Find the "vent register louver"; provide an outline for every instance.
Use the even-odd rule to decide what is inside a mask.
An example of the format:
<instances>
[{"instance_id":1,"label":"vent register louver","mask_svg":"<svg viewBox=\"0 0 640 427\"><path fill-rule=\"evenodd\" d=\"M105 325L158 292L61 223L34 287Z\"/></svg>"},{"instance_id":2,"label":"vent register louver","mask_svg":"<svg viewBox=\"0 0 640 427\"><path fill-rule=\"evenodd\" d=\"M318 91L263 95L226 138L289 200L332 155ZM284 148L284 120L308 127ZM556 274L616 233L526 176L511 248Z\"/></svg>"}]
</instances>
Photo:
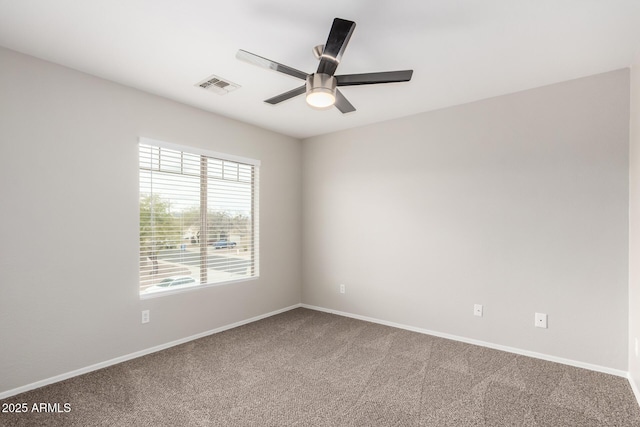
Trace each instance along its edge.
<instances>
[{"instance_id":1,"label":"vent register louver","mask_svg":"<svg viewBox=\"0 0 640 427\"><path fill-rule=\"evenodd\" d=\"M196 84L195 86L216 93L220 95L224 95L239 88L240 85L231 82L220 77L215 75L211 75L202 81Z\"/></svg>"}]
</instances>

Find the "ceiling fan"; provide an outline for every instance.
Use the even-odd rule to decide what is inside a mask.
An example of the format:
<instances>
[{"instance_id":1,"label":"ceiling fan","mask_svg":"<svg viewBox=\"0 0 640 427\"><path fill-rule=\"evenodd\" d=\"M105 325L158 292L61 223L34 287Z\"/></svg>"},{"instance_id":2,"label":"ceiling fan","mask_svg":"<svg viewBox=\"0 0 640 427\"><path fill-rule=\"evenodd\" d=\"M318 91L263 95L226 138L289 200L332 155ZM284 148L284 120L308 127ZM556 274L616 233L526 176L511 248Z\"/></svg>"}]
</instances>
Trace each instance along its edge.
<instances>
[{"instance_id":1,"label":"ceiling fan","mask_svg":"<svg viewBox=\"0 0 640 427\"><path fill-rule=\"evenodd\" d=\"M299 95L306 93L306 101L310 106L320 109L326 109L334 106L343 113L355 111L355 107L347 100L337 87L346 86L375 84L410 81L414 70L409 70L340 75L335 75L336 71L356 24L352 21L335 18L325 45L318 45L312 50L320 62L316 73L309 74L243 50L239 50L236 55L238 59L292 76L306 81L306 84L294 89L263 101L274 105Z\"/></svg>"}]
</instances>

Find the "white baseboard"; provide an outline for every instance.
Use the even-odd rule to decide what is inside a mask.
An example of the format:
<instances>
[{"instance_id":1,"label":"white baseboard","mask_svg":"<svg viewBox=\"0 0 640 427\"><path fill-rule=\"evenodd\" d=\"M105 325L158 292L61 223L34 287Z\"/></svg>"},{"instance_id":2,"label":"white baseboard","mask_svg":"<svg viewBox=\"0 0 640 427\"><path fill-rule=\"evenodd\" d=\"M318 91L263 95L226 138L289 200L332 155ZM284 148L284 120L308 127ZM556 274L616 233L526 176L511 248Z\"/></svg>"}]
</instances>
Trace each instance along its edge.
<instances>
[{"instance_id":1,"label":"white baseboard","mask_svg":"<svg viewBox=\"0 0 640 427\"><path fill-rule=\"evenodd\" d=\"M41 387L110 366L143 356L201 338L231 329L260 320L297 308L302 307L309 309L338 315L388 326L485 347L577 367L627 378L638 402L640 405L640 391L628 372L610 368L562 358L482 341L453 335L378 319L306 304L296 304L285 308L247 319L194 335L129 354L42 380L0 393L0 400Z\"/></svg>"},{"instance_id":2,"label":"white baseboard","mask_svg":"<svg viewBox=\"0 0 640 427\"><path fill-rule=\"evenodd\" d=\"M3 392L0 392L0 400L25 392L48 385L90 372L150 354L191 341L221 332L247 324L285 312L302 306L302 304L297 304L285 308L240 321L211 330L146 349L112 359L42 380Z\"/></svg>"},{"instance_id":3,"label":"white baseboard","mask_svg":"<svg viewBox=\"0 0 640 427\"><path fill-rule=\"evenodd\" d=\"M629 382L636 399L639 405L640 405L640 390L631 376L630 372L627 376Z\"/></svg>"},{"instance_id":4,"label":"white baseboard","mask_svg":"<svg viewBox=\"0 0 640 427\"><path fill-rule=\"evenodd\" d=\"M516 348L487 342L430 330L378 319L325 308L306 304L300 305L305 308L329 313L397 328L439 337L507 352L544 360L586 369L622 377L628 378L628 372L616 369L549 355ZM638 398L638 392L635 397ZM640 404L640 399L637 400Z\"/></svg>"}]
</instances>

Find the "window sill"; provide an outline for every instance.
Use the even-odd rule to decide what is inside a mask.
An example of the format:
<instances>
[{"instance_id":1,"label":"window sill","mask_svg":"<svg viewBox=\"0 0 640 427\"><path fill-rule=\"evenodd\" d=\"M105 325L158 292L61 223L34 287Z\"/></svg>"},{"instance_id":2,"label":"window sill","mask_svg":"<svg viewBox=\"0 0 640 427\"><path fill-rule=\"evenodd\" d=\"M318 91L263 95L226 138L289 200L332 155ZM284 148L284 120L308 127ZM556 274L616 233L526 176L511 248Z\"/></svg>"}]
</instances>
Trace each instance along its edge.
<instances>
[{"instance_id":1,"label":"window sill","mask_svg":"<svg viewBox=\"0 0 640 427\"><path fill-rule=\"evenodd\" d=\"M259 276L255 276L253 277L243 278L213 283L199 285L193 286L177 289L168 289L165 291L161 291L150 293L139 293L140 300L155 299L153 298L163 297L171 295L181 294L201 290L207 288L215 287L233 284L241 282L251 281L255 280L259 278Z\"/></svg>"}]
</instances>

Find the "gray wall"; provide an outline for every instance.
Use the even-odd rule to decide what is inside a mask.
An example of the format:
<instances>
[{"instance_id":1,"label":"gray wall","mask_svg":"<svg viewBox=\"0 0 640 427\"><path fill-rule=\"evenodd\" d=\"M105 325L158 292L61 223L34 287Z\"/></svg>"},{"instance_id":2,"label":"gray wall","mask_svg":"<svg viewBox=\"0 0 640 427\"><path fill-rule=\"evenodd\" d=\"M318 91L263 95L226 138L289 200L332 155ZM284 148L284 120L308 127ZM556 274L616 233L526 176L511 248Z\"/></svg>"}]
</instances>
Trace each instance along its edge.
<instances>
[{"instance_id":1,"label":"gray wall","mask_svg":"<svg viewBox=\"0 0 640 427\"><path fill-rule=\"evenodd\" d=\"M628 354L628 196L629 70L622 70L310 139L303 141L303 303L614 369L626 371ZM549 329L534 328L534 312L548 313ZM473 317L473 303L484 304L484 318ZM338 293L338 284L346 284L346 294Z\"/></svg>"},{"instance_id":2,"label":"gray wall","mask_svg":"<svg viewBox=\"0 0 640 427\"><path fill-rule=\"evenodd\" d=\"M0 48L0 352L0 393L38 381L303 302L314 305L626 371L629 339L639 335L638 263L627 263L629 234L633 254L637 223L628 231L628 163L629 72L619 71L311 139L302 142L225 118ZM137 291L138 230L137 139L140 135L261 160L261 279L140 302ZM638 175L638 121L634 118L631 177ZM549 313L549 330L533 328L534 311ZM140 325L140 310L151 309L151 324ZM485 304L485 317L472 316L473 303ZM638 110L638 71L634 69L634 109ZM640 375L637 360L628 365L637 385ZM640 200L631 187L632 214ZM346 283L347 293L338 294L338 283Z\"/></svg>"},{"instance_id":3,"label":"gray wall","mask_svg":"<svg viewBox=\"0 0 640 427\"><path fill-rule=\"evenodd\" d=\"M640 340L640 55L631 68L631 104L630 127L630 163L629 180L630 184L629 201L630 205L629 224L629 324L629 364L628 368L631 382L634 384L636 393L640 391L640 347L636 355L636 340ZM636 396L640 400L640 393Z\"/></svg>"},{"instance_id":4,"label":"gray wall","mask_svg":"<svg viewBox=\"0 0 640 427\"><path fill-rule=\"evenodd\" d=\"M299 140L286 137L0 48L0 263L0 393L24 385L263 314L301 302L301 149ZM261 275L260 279L143 301L138 297L138 191L137 144L139 135L261 160L260 205ZM151 323L141 325L141 309L151 309Z\"/></svg>"}]
</instances>

